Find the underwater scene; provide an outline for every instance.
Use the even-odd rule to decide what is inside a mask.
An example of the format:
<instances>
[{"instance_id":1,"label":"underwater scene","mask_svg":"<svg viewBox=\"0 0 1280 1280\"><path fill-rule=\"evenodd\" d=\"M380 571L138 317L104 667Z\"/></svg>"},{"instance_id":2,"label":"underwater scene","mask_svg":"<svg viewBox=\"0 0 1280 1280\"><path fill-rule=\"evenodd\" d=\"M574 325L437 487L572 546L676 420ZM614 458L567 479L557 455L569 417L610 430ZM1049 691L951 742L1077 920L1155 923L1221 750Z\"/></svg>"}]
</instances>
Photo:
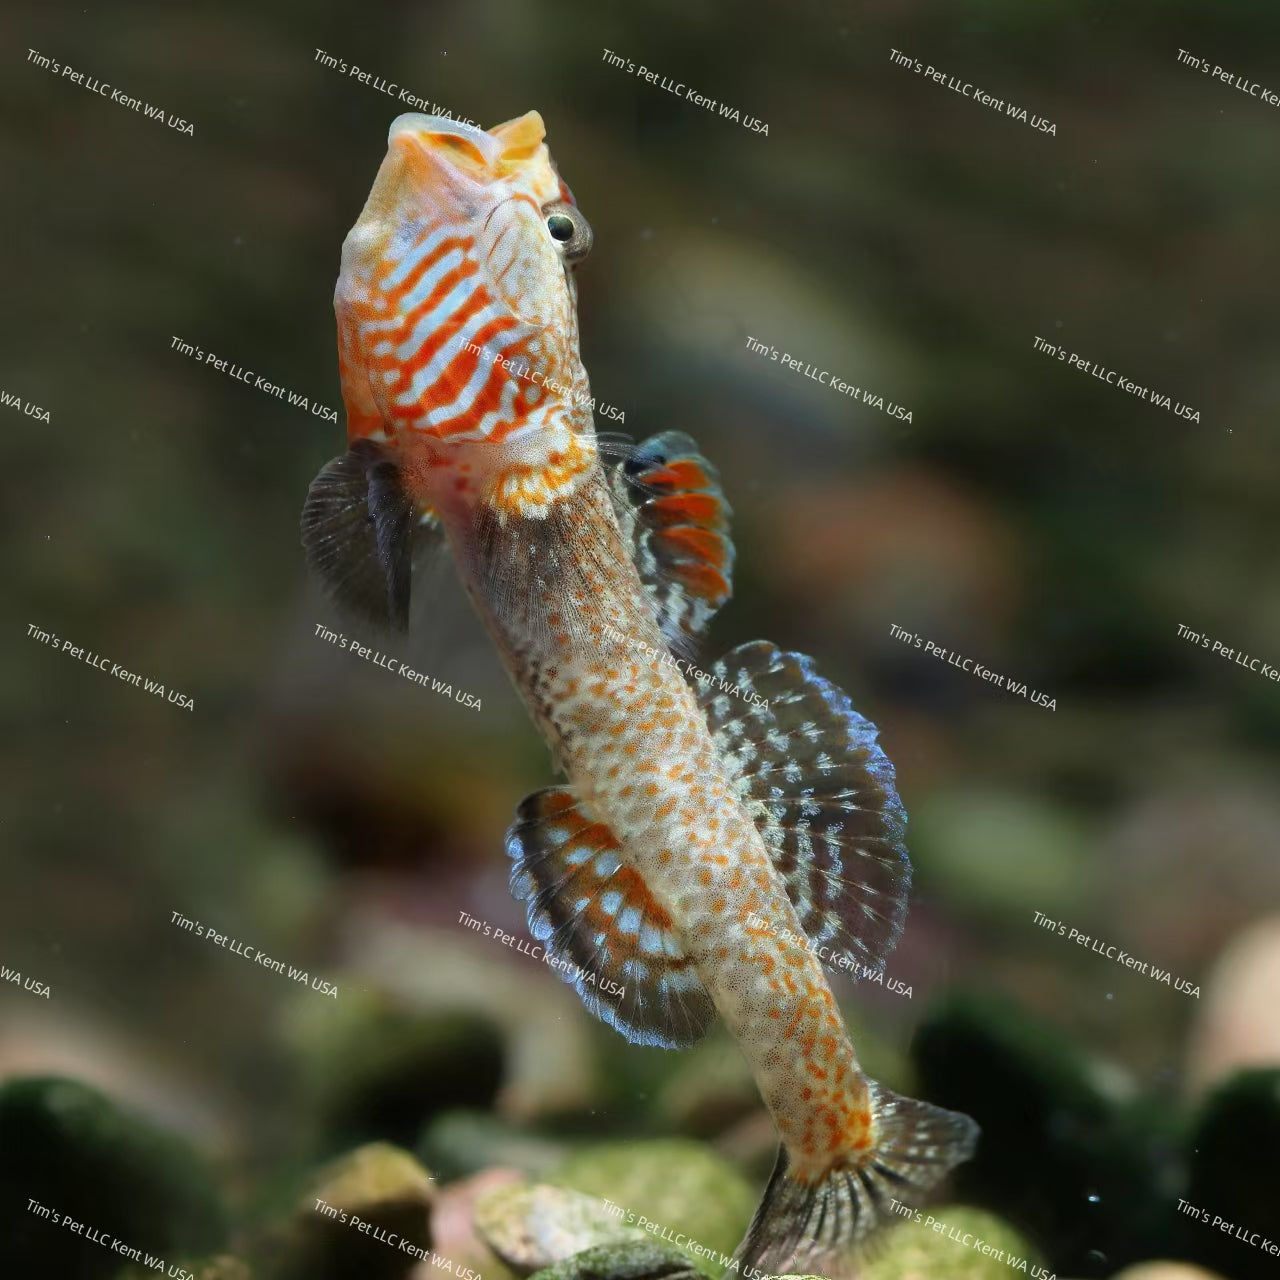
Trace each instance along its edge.
<instances>
[{"instance_id":1,"label":"underwater scene","mask_svg":"<svg viewBox=\"0 0 1280 1280\"><path fill-rule=\"evenodd\" d=\"M1253 0L829 3L536 0L228 0L91 6L18 0L6 8L0 411L6 460L0 848L0 1280L767 1280L1260 1280L1280 1276L1280 317L1280 8Z\"/></svg>"}]
</instances>

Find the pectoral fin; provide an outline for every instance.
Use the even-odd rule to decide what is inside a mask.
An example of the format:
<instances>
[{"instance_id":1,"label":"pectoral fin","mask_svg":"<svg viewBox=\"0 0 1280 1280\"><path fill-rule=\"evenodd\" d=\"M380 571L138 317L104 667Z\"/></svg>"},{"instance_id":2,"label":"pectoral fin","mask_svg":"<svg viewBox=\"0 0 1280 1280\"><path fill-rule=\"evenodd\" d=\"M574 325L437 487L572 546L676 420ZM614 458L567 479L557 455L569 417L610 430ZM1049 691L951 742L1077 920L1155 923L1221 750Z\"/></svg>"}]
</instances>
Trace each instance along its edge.
<instances>
[{"instance_id":1,"label":"pectoral fin","mask_svg":"<svg viewBox=\"0 0 1280 1280\"><path fill-rule=\"evenodd\" d=\"M594 819L568 788L552 788L533 793L521 804L505 845L514 865L510 882L514 897L527 903L529 930L545 947L550 967L577 989L587 1009L633 1042L672 1048L686 1047L701 1039L715 1018L715 1009L665 910L651 894L642 876L624 861L621 846L607 825Z\"/></svg>"},{"instance_id":2,"label":"pectoral fin","mask_svg":"<svg viewBox=\"0 0 1280 1280\"><path fill-rule=\"evenodd\" d=\"M416 513L401 483L399 468L381 445L369 440L357 440L346 453L328 462L312 481L302 513L301 530L307 562L340 608L361 618L402 631L407 629Z\"/></svg>"}]
</instances>

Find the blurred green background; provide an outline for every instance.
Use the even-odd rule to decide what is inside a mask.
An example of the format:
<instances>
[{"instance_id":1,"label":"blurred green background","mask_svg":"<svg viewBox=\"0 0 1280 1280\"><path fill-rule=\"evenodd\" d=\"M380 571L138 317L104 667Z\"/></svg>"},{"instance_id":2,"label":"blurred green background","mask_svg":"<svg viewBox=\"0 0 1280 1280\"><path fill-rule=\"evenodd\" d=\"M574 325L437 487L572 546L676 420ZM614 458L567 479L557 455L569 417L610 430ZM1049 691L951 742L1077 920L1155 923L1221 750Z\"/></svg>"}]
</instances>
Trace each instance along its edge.
<instances>
[{"instance_id":1,"label":"blurred green background","mask_svg":"<svg viewBox=\"0 0 1280 1280\"><path fill-rule=\"evenodd\" d=\"M1280 109L1177 62L1179 47L1280 92L1280 8L1259 3L641 3L233 3L5 6L1 388L50 418L0 406L5 432L3 704L0 961L24 981L0 983L0 1076L76 1079L200 1154L222 1205L181 1247L199 1252L263 1217L315 1161L376 1139L413 1149L443 1181L494 1165L542 1169L589 1137L684 1135L711 1143L761 1187L773 1142L734 1045L721 1031L689 1055L634 1048L589 1018L554 973L457 925L461 910L525 938L501 843L518 801L553 780L547 755L447 569L419 583L414 638L395 655L481 700L479 711L396 678L314 637L319 622L354 637L306 581L296 529L308 482L343 445L343 428L179 354L175 336L339 411L332 296L342 238L360 210L401 103L316 60L318 49L487 126L537 108L555 159L596 233L579 278L582 349L596 397L622 409L630 436L686 429L718 467L735 514L738 578L703 656L760 636L809 653L879 726L907 807L916 888L907 931L887 970L913 994L835 979L868 1071L1000 1123L999 1053L1032 1075L1072 1058L1105 1107L1136 1106L1084 1151L1051 1210L1029 1200L1015 1132L956 1191L1024 1229L1059 1272L1104 1276L1142 1256L1198 1257L1229 1277L1270 1274L1277 1261L1167 1213L1173 1197L1230 1217L1226 1182L1196 1167L1203 1099L1241 1066L1280 1066L1280 685L1177 636L1179 624L1271 664L1280 663L1276 551ZM31 1220L22 1144L0 1148L13 1266L52 1265L53 1230ZM1275 1151L1223 1140L1254 1230L1280 1235ZM1200 411L1191 423L1034 350L1037 335ZM892 48L1055 122L1049 136L892 63ZM910 409L906 423L747 350L748 335ZM186 710L30 638L32 624L194 699ZM607 49L769 124L764 136L605 63ZM1038 707L889 636L896 625L1055 699ZM336 998L179 929L175 911L338 987ZM1199 996L1138 974L1036 925L1036 911L1170 972ZM193 124L192 137L36 65L31 49ZM1255 1075L1247 1127L1280 1123L1280 1083ZM88 1245L58 1274L111 1274ZM1049 1101L1044 1161L1061 1159Z\"/></svg>"}]
</instances>

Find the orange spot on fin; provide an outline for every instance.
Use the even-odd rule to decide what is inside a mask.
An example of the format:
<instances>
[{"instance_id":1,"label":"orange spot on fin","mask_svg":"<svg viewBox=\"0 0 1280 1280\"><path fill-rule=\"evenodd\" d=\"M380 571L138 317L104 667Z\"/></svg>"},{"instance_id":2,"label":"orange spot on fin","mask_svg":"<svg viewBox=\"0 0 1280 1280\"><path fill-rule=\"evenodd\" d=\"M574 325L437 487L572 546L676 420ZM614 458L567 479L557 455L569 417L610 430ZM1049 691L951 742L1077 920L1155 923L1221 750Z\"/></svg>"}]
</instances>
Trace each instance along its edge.
<instances>
[{"instance_id":1,"label":"orange spot on fin","mask_svg":"<svg viewBox=\"0 0 1280 1280\"><path fill-rule=\"evenodd\" d=\"M667 911L652 893L640 872L626 861L625 852L607 824L595 819L569 788L552 788L532 794L521 804L505 845L514 865L511 881L513 894L526 903L530 932L545 946L549 964L577 989L587 1009L633 1042L683 1048L701 1039L715 1018L715 1009Z\"/></svg>"},{"instance_id":2,"label":"orange spot on fin","mask_svg":"<svg viewBox=\"0 0 1280 1280\"><path fill-rule=\"evenodd\" d=\"M713 467L698 452L694 440L681 432L664 432L644 442L612 472L609 484L638 569L667 638L683 648L702 631L713 614L730 597L734 549L728 530L730 510Z\"/></svg>"}]
</instances>

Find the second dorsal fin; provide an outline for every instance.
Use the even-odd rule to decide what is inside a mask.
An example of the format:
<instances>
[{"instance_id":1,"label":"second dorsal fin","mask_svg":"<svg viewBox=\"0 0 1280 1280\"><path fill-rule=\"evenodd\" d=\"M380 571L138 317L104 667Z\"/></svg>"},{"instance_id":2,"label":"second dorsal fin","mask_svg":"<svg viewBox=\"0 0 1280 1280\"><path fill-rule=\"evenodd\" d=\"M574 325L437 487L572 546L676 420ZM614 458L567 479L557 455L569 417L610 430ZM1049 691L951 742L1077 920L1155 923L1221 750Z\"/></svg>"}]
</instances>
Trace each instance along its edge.
<instances>
[{"instance_id":1,"label":"second dorsal fin","mask_svg":"<svg viewBox=\"0 0 1280 1280\"><path fill-rule=\"evenodd\" d=\"M728 529L731 510L725 498L715 468L700 454L694 441L683 432L669 431L653 436L628 453L610 474L610 486L623 530L631 542L633 557L666 639L680 650L688 650L717 610L731 597L734 548Z\"/></svg>"},{"instance_id":2,"label":"second dorsal fin","mask_svg":"<svg viewBox=\"0 0 1280 1280\"><path fill-rule=\"evenodd\" d=\"M877 728L854 709L846 693L816 673L811 659L759 640L735 648L710 669L714 679L702 685L698 695L720 754L757 825L809 941L823 947L829 964L844 952L850 959L838 967L882 968L904 925L912 870L905 848L905 814L897 793L893 767L877 741Z\"/></svg>"}]
</instances>

